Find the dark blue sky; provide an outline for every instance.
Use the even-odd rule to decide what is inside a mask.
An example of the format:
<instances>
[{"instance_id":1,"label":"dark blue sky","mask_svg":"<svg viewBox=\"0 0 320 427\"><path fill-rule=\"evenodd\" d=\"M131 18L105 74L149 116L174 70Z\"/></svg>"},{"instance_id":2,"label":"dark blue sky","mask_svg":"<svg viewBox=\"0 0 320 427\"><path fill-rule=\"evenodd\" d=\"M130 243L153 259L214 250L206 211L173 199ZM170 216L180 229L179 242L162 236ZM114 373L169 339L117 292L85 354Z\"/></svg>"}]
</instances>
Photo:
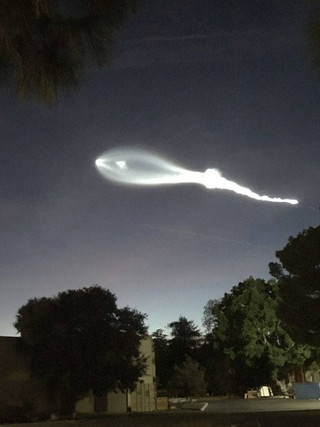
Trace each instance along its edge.
<instances>
[{"instance_id":1,"label":"dark blue sky","mask_svg":"<svg viewBox=\"0 0 320 427\"><path fill-rule=\"evenodd\" d=\"M55 295L60 291L98 283L116 293L120 306L129 305L149 314L150 332L184 315L200 325L204 305L210 299L219 298L233 286L250 275L268 278L268 263L274 260L274 252L285 245L289 236L318 223L319 187L320 84L309 57L304 33L308 14L306 3L296 0L270 1L142 0L141 9L116 37L114 59L108 68L90 70L79 90L63 98L57 106L49 108L17 100L9 89L1 89L1 211L1 260L0 334L14 334L13 322L18 308L30 298ZM219 168L224 176L259 193L277 197L298 199L301 203L297 206L264 203L219 190L210 191L197 185L148 188L118 186L103 179L94 166L95 159L108 149L122 146L144 148L163 155L188 169L203 171L208 168Z\"/></svg>"}]
</instances>

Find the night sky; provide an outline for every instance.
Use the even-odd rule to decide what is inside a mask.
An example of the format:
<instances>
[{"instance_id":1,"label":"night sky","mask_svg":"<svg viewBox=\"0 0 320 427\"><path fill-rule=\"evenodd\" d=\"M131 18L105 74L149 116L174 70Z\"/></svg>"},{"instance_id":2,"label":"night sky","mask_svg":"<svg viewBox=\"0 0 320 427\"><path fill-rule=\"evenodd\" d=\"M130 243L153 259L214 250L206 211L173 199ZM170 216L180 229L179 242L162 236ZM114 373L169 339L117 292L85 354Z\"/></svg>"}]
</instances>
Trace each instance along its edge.
<instances>
[{"instance_id":1,"label":"night sky","mask_svg":"<svg viewBox=\"0 0 320 427\"><path fill-rule=\"evenodd\" d=\"M320 148L320 82L309 56L305 37L308 9L303 0L174 0L142 1L140 10L116 36L113 61L108 68L90 70L80 89L67 95L55 107L46 107L36 103L19 101L9 88L1 88L1 191L0 200L1 240L0 335L15 335L13 325L17 309L31 298L56 295L60 291L98 284L117 294L119 307L128 305L148 314L149 333L184 315L199 326L207 300L220 298L234 286L251 275L268 279L268 263L275 260L275 251L283 248L289 237L319 222ZM200 171L217 167L224 176L261 194L299 200L299 205L276 204L256 201L228 191L206 189L196 184L155 187L122 186L105 180L97 171L94 162L104 151L118 147L141 148L161 155L188 169Z\"/></svg>"}]
</instances>

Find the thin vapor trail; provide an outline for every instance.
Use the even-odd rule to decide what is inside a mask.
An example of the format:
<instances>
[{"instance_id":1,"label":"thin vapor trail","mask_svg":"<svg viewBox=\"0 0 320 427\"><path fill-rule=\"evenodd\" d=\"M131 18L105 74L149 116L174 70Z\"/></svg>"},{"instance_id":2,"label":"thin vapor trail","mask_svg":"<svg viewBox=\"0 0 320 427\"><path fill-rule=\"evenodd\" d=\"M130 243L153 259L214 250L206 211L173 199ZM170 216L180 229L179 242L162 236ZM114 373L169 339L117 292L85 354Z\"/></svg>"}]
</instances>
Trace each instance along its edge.
<instances>
[{"instance_id":1,"label":"thin vapor trail","mask_svg":"<svg viewBox=\"0 0 320 427\"><path fill-rule=\"evenodd\" d=\"M139 226L150 229L167 232L170 233L186 235L194 237L200 237L202 238L222 241L226 243L234 243L242 245L274 250L275 249L271 247L253 243L246 241L224 238L215 235L209 234L205 234L197 232L179 229L166 227L156 226L148 224L143 223L139 224Z\"/></svg>"}]
</instances>

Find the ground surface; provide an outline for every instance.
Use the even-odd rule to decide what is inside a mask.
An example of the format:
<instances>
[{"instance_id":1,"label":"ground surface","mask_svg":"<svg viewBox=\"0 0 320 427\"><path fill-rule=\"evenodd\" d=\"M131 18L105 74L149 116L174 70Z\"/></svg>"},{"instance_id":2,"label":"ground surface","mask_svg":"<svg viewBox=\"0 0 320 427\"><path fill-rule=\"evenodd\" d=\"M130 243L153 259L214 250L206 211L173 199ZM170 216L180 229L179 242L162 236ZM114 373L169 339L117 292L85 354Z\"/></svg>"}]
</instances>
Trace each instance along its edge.
<instances>
[{"instance_id":1,"label":"ground surface","mask_svg":"<svg viewBox=\"0 0 320 427\"><path fill-rule=\"evenodd\" d=\"M266 412L279 411L291 411L320 410L320 400L306 400L274 398L262 398L260 399L247 399L219 400L208 400L207 398L208 405L205 412L222 413Z\"/></svg>"},{"instance_id":2,"label":"ground surface","mask_svg":"<svg viewBox=\"0 0 320 427\"><path fill-rule=\"evenodd\" d=\"M86 419L44 422L24 424L10 424L11 427L31 426L40 427L64 427L68 426L81 427L174 427L220 427L224 426L235 427L320 427L320 401L309 401L289 399L263 399L251 400L237 399L235 400L210 400L205 411L201 412L196 410L187 410L179 409L155 413L133 414L110 415L92 419ZM2 426L9 426L7 423Z\"/></svg>"}]
</instances>

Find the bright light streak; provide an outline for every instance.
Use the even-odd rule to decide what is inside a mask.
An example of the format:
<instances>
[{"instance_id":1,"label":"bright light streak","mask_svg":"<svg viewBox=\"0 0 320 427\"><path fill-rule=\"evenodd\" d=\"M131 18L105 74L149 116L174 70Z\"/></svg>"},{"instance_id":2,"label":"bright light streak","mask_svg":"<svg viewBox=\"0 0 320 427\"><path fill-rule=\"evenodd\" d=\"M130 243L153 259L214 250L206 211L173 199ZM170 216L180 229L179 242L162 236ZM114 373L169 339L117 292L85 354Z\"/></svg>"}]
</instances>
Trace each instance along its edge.
<instances>
[{"instance_id":1,"label":"bright light streak","mask_svg":"<svg viewBox=\"0 0 320 427\"><path fill-rule=\"evenodd\" d=\"M95 163L98 168L100 167L104 167L104 160L102 158L98 158L95 162Z\"/></svg>"},{"instance_id":2,"label":"bright light streak","mask_svg":"<svg viewBox=\"0 0 320 427\"><path fill-rule=\"evenodd\" d=\"M204 172L191 171L180 167L176 165L172 162L151 153L140 150L119 149L107 152L101 157L97 159L95 163L98 169L107 179L124 184L137 185L161 185L185 183L196 183L204 185L207 189L216 189L233 191L238 194L243 195L261 201L280 203L298 204L298 200L290 199L273 198L265 195L261 196L251 190L223 177L221 173L218 169L208 169Z\"/></svg>"}]
</instances>

